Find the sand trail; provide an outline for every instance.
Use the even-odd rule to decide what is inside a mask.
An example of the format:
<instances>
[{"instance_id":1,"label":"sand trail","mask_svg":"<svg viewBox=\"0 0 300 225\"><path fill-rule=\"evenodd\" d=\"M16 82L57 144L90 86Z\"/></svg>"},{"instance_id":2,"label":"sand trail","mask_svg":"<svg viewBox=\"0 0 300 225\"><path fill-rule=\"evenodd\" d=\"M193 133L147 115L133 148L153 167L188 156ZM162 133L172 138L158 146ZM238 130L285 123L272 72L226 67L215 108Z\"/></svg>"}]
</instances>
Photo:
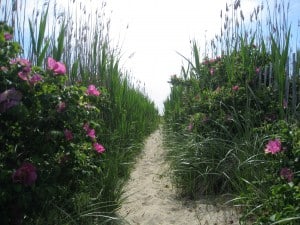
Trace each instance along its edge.
<instances>
[{"instance_id":1,"label":"sand trail","mask_svg":"<svg viewBox=\"0 0 300 225\"><path fill-rule=\"evenodd\" d=\"M124 190L124 196L125 200L118 213L125 221L124 224L139 225L215 225L238 224L238 219L234 210L229 208L209 204L205 204L205 201L184 201L178 198L170 180L168 164L165 160L166 152L162 145L162 134L160 128L149 136L145 143L145 146L131 174L131 176Z\"/></svg>"}]
</instances>

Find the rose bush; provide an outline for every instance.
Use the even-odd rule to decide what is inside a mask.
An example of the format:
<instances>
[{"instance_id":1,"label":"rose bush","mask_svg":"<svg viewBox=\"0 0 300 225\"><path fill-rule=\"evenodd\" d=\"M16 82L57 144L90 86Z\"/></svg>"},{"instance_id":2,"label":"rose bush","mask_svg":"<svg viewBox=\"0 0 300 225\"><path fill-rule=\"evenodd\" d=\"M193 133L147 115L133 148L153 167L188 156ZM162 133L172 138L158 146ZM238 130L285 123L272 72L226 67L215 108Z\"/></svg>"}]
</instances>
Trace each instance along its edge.
<instances>
[{"instance_id":1,"label":"rose bush","mask_svg":"<svg viewBox=\"0 0 300 225\"><path fill-rule=\"evenodd\" d=\"M96 122L92 118L101 118L101 102L108 101L104 88L101 92L92 84L87 87L79 85L67 86L66 68L64 64L48 56L46 63L46 71L42 68L33 66L29 60L18 58L21 48L18 43L12 41L13 30L5 24L1 22L0 27L0 147L1 151L0 158L0 218L1 224L32 224L35 217L45 215L46 219L50 211L45 211L47 208L62 204L67 204L66 211L71 210L74 193L80 192L86 188L86 183L101 175L101 155L105 150L105 140L101 139L101 135L106 127L101 127L101 119ZM87 130L83 128L84 124L88 124ZM89 123L93 124L94 128L90 127Z\"/></svg>"},{"instance_id":2,"label":"rose bush","mask_svg":"<svg viewBox=\"0 0 300 225\"><path fill-rule=\"evenodd\" d=\"M263 170L265 174L264 179L254 180L250 183L241 195L239 199L239 203L246 206L245 217L241 219L244 221L251 220L255 224L268 224L284 222L287 224L297 224L300 219L300 209L299 205L300 197L300 165L299 161L300 157L300 131L298 122L290 123L280 120L270 124L263 126L259 129L262 135L266 134L269 138L266 142L264 147L261 151L265 153L265 158L263 162L257 169Z\"/></svg>"}]
</instances>

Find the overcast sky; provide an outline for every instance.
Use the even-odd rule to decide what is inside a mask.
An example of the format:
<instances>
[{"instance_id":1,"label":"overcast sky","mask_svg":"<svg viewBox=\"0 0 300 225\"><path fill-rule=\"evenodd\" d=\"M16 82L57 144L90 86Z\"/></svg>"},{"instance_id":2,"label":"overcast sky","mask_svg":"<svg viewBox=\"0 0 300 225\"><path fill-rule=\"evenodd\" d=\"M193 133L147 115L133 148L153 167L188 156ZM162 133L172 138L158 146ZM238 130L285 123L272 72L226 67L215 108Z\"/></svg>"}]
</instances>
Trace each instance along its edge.
<instances>
[{"instance_id":1,"label":"overcast sky","mask_svg":"<svg viewBox=\"0 0 300 225\"><path fill-rule=\"evenodd\" d=\"M113 45L120 45L122 55L121 64L130 74L135 80L140 81L142 86L145 85L145 89L149 97L154 101L161 112L163 111L163 104L170 92L170 86L168 82L171 76L175 74L179 75L182 65L186 62L177 52L189 58L191 54L191 40L196 40L201 47L200 53L204 54L204 47L205 41L210 41L213 36L220 33L221 23L220 13L222 9L224 14L226 3L231 4L236 0L74 0L79 4L84 3L90 8L94 10L100 7L103 1L107 1L107 6L104 8L106 16L111 19L110 30L110 38L113 39ZM292 25L292 29L294 42L298 40L298 24L300 8L300 0L289 0L290 4L289 18ZM241 8L245 17L247 19L254 8L267 0L245 0L241 0ZM68 0L56 0L62 10L66 9ZM26 0L27 4L32 5L43 4L44 1L36 0ZM270 4L274 3L276 0L268 0ZM31 9L27 13L32 14ZM280 1L288 2L284 0L278 0Z\"/></svg>"},{"instance_id":2,"label":"overcast sky","mask_svg":"<svg viewBox=\"0 0 300 225\"><path fill-rule=\"evenodd\" d=\"M199 44L202 45L202 54L204 51L204 46L205 40L210 40L215 34L219 34L221 25L220 11L225 9L226 3L230 4L233 0L107 0L108 9L111 10L111 37L122 46L123 58L123 64L127 69L131 71L131 75L145 84L146 91L151 99L154 100L161 112L163 109L163 101L167 98L171 88L167 82L173 74L180 74L181 65L185 60L175 52L179 52L185 56L190 57L191 48L190 41L196 39ZM241 0L241 7L245 16L248 16L261 1L257 0ZM299 0L291 0L291 15L297 15L300 10L299 4Z\"/></svg>"},{"instance_id":3,"label":"overcast sky","mask_svg":"<svg viewBox=\"0 0 300 225\"><path fill-rule=\"evenodd\" d=\"M124 55L124 66L131 71L132 76L144 83L147 92L150 98L155 101L160 110L163 111L163 102L168 96L170 92L170 87L168 81L171 75L180 73L181 66L184 60L177 52L189 57L191 49L189 41L195 39L205 42L205 37L208 39L217 32L219 32L221 24L220 15L220 10L225 7L225 0L212 0L208 1L194 0L108 0L108 7L112 10L111 17L111 37L121 44Z\"/></svg>"}]
</instances>

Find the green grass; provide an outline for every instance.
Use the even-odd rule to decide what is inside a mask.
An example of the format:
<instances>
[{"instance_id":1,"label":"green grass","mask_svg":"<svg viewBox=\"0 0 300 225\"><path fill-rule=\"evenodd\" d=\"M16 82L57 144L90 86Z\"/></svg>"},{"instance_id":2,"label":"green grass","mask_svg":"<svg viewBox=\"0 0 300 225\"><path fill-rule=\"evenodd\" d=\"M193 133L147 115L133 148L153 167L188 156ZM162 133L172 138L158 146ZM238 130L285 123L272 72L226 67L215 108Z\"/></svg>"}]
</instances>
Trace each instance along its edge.
<instances>
[{"instance_id":1,"label":"green grass","mask_svg":"<svg viewBox=\"0 0 300 225\"><path fill-rule=\"evenodd\" d=\"M46 0L38 5L28 5L26 1L18 2L18 7L9 1L0 1L1 14L0 19L5 21L14 28L15 37L24 47L24 53L19 56L29 59L35 66L44 66L46 58L50 56L65 63L67 68L69 77L66 85L71 85L79 82L84 85L93 84L97 87L101 87L103 92L108 98L108 102L99 102L100 113L92 119L96 124L100 124L102 133L98 135L108 151L103 156L102 167L98 168L101 172L101 176L91 180L86 180L86 188L79 192L73 194L73 198L66 202L70 205L64 205L63 201L46 203L41 211L35 213L35 218L30 218L30 224L114 224L119 222L114 211L120 206L121 202L122 187L129 175L132 162L143 146L143 139L156 128L159 121L158 111L153 103L133 80L126 70L119 67L120 51L112 46L109 35L110 20L105 17L105 3L100 4L95 11L88 11L74 1L69 0L64 3L70 6L63 11L58 11L56 2L52 0L49 7ZM79 10L75 14L68 10L75 7ZM29 9L32 15L27 16Z\"/></svg>"},{"instance_id":2,"label":"green grass","mask_svg":"<svg viewBox=\"0 0 300 225\"><path fill-rule=\"evenodd\" d=\"M268 188L273 185L268 181L271 175L265 172L277 161L268 159L264 153L265 142L272 138L269 128L281 119L293 124L293 119L297 119L297 113L285 108L284 103L285 96L288 91L286 87L286 67L291 49L291 43L292 31L288 22L289 3L282 1L276 1L273 8L264 2L253 10L250 21L246 20L240 8L244 1L235 1L221 13L222 26L221 31L211 42L210 49L206 49L202 59L197 41L193 41L191 47L192 53L190 58L183 56L189 65L183 68L180 76L170 78L171 93L164 103L165 108L164 123L164 142L167 147L172 170L172 178L182 195L195 199L205 195L217 195L230 194L237 197L232 202L238 204L240 198L248 199L253 205L243 205L250 213L257 212L259 207L265 207L261 199L265 199L268 204L273 201ZM258 74L255 69L259 68L263 74L271 62L273 66L273 80L267 85L258 84ZM285 128L271 132L275 133L285 132ZM293 218L286 218L286 221L293 220ZM245 220L250 218L245 216ZM236 86L237 90L232 89Z\"/></svg>"}]
</instances>

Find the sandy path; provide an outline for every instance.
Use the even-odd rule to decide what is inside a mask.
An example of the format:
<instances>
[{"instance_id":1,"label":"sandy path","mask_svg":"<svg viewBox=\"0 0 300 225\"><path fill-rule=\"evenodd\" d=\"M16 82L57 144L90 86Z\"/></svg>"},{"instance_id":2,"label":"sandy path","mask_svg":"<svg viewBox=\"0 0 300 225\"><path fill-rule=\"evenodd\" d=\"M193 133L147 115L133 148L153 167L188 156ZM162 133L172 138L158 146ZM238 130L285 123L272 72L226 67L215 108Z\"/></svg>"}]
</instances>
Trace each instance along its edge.
<instances>
[{"instance_id":1,"label":"sandy path","mask_svg":"<svg viewBox=\"0 0 300 225\"><path fill-rule=\"evenodd\" d=\"M162 146L162 137L161 130L156 130L146 141L145 146L132 172L131 177L125 188L125 192L124 196L125 200L118 214L126 220L125 224L138 225L169 225L173 224L178 225L215 225L238 224L234 211L227 208L223 208L212 205L204 204L204 201L191 202L179 200L176 196L175 190L172 186L169 176L168 165L165 161L165 156L166 152Z\"/></svg>"}]
</instances>

